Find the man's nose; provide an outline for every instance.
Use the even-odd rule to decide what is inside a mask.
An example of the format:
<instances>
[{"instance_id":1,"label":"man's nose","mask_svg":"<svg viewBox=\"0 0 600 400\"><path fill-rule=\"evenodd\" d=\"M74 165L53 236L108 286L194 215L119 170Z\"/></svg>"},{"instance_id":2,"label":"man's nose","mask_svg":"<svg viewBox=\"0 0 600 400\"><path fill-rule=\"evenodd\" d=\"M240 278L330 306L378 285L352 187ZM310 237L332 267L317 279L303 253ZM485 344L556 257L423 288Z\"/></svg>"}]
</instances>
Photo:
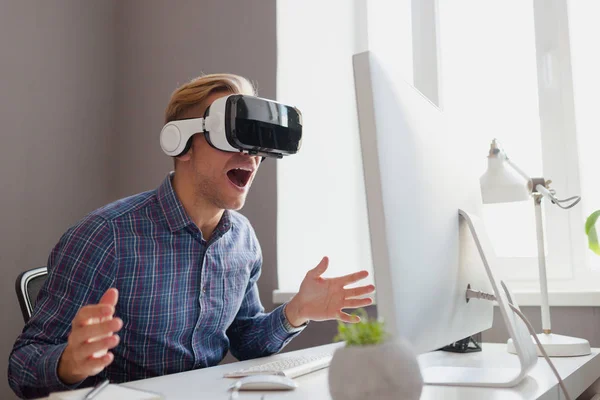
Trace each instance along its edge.
<instances>
[{"instance_id":1,"label":"man's nose","mask_svg":"<svg viewBox=\"0 0 600 400\"><path fill-rule=\"evenodd\" d=\"M266 157L264 157L253 155L246 153L240 153L245 157L251 158L255 166L256 166L260 165L260 162Z\"/></svg>"}]
</instances>

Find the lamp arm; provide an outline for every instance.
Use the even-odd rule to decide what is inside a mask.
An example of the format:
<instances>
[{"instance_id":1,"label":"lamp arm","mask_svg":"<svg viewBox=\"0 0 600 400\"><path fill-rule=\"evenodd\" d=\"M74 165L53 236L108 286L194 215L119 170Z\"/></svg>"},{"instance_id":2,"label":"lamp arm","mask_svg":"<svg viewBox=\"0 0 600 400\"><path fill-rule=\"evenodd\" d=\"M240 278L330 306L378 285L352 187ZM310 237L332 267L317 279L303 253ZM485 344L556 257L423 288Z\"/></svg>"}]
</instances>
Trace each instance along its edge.
<instances>
[{"instance_id":1,"label":"lamp arm","mask_svg":"<svg viewBox=\"0 0 600 400\"><path fill-rule=\"evenodd\" d=\"M532 179L520 168L515 163L510 160L510 158L506 157L506 162L516 171L528 182Z\"/></svg>"}]
</instances>

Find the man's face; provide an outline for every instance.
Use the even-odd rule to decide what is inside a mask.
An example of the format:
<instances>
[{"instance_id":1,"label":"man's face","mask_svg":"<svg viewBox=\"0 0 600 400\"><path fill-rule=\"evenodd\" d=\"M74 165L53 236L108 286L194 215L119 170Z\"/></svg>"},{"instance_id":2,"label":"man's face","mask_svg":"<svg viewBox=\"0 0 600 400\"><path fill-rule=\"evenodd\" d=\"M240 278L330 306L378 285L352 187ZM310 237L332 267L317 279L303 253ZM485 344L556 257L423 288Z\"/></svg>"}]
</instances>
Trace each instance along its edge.
<instances>
[{"instance_id":1,"label":"man's face","mask_svg":"<svg viewBox=\"0 0 600 400\"><path fill-rule=\"evenodd\" d=\"M191 177L190 182L194 187L195 195L207 200L218 208L223 209L237 210L243 207L248 192L259 166L261 157L238 153L225 152L214 148L208 144L203 134L199 133L193 136L190 150L184 155L179 158L180 162L178 168L188 168ZM206 108L216 100L229 94L228 92L218 92L210 95L204 103L194 108L185 114L184 118L198 118L203 116Z\"/></svg>"}]
</instances>

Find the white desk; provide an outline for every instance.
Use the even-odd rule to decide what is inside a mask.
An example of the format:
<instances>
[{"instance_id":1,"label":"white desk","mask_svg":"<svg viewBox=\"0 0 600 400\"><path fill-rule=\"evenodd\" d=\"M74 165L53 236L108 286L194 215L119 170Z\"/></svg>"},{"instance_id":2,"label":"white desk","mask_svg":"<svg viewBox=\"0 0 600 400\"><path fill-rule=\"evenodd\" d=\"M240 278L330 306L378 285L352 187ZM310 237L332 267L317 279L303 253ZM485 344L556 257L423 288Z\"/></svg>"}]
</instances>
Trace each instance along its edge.
<instances>
[{"instance_id":1,"label":"white desk","mask_svg":"<svg viewBox=\"0 0 600 400\"><path fill-rule=\"evenodd\" d=\"M301 353L308 354L329 351L340 344L332 344L294 352L281 354L266 358L223 365L210 368L132 382L124 385L159 392L165 395L167 400L187 400L228 399L229 393L227 389L234 380L221 377L224 373L257 364L263 363L267 360L292 356ZM563 398L556 380L545 360L540 358L534 369L527 378L514 388L506 389L448 387L425 385L421 400L453 400L484 399L522 400L527 399L557 400ZM553 360L573 399L578 396L600 377L600 349L592 349L592 355L583 357L563 358L554 358ZM258 399L264 394L266 400L287 399L285 400L299 399L330 400L327 378L327 369L296 378L300 388L290 392L240 392L239 400ZM471 364L477 362L483 365L502 366L516 366L518 362L516 356L510 354L505 351L505 345L483 343L484 352L465 354L458 354L443 352L433 352L420 357L429 357L447 365Z\"/></svg>"}]
</instances>

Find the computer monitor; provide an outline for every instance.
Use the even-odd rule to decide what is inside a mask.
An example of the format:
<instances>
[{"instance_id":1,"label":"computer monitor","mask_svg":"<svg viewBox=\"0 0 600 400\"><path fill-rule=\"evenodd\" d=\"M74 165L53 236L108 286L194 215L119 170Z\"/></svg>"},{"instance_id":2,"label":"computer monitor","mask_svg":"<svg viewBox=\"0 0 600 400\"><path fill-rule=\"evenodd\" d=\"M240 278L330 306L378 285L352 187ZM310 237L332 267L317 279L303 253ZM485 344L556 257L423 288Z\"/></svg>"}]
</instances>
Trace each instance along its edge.
<instances>
[{"instance_id":1,"label":"computer monitor","mask_svg":"<svg viewBox=\"0 0 600 400\"><path fill-rule=\"evenodd\" d=\"M493 320L493 302L480 300L466 300L466 287L496 295L508 331L520 348L521 369L482 370L478 367L441 370L437 367L422 371L426 382L432 383L480 386L512 386L520 380L537 360L535 349L525 326L508 307L508 295L493 276L493 251L478 217L482 207L476 154L468 154L464 149L469 134L452 125L448 116L411 85L403 80L392 57L386 59L369 52L354 55L355 84L375 283L377 311L391 335L404 337L412 344L416 353L428 352L490 328Z\"/></svg>"}]
</instances>

